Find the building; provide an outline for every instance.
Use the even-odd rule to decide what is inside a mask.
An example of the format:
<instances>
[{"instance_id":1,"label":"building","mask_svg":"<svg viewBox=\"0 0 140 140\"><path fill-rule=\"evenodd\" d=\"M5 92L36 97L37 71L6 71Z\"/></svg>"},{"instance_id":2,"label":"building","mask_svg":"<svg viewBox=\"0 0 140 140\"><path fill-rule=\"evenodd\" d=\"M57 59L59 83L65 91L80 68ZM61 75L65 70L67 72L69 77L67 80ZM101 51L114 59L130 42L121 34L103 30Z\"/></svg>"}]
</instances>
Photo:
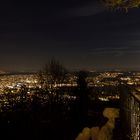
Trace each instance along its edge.
<instances>
[{"instance_id":1,"label":"building","mask_svg":"<svg viewBox=\"0 0 140 140\"><path fill-rule=\"evenodd\" d=\"M124 129L124 136L127 138L125 139L131 140L129 139L134 140L140 140L140 92L137 91L126 85L125 87L123 84L121 95L120 97L121 101L121 106L120 104L121 112L122 129L123 131Z\"/></svg>"}]
</instances>

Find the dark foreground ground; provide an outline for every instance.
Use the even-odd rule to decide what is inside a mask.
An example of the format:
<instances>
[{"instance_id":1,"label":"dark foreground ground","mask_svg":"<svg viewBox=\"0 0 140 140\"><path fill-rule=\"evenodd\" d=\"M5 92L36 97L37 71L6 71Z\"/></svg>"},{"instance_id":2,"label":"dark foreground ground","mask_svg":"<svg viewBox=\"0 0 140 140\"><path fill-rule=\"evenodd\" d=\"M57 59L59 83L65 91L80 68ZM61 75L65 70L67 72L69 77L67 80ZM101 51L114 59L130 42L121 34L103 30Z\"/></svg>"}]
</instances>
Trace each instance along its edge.
<instances>
[{"instance_id":1,"label":"dark foreground ground","mask_svg":"<svg viewBox=\"0 0 140 140\"><path fill-rule=\"evenodd\" d=\"M17 140L15 139L26 140L30 139L41 140L74 140L77 136L79 132L81 132L84 127L87 127L100 126L100 127L106 123L107 119L103 117L102 112L105 107L118 107L113 103L108 104L100 103L92 104L91 104L89 109L88 110L88 116L84 118L74 111L71 111L66 114L63 111L59 110L50 113L46 112L46 110L44 107L43 109L38 107L37 109L29 111L20 110L18 111L4 112L0 114L0 132L1 138L6 139L12 139ZM123 139L121 133L120 121L119 118L116 122L116 127L114 131L114 140L121 140Z\"/></svg>"}]
</instances>

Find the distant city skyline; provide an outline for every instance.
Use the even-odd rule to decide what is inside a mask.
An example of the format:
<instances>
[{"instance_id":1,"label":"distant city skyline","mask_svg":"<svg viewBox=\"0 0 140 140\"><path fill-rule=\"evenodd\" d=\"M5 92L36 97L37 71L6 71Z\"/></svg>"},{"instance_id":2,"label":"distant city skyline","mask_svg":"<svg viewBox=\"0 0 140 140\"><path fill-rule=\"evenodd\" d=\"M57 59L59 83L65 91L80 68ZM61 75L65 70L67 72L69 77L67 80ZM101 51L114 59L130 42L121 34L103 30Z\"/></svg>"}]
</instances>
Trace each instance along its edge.
<instances>
[{"instance_id":1,"label":"distant city skyline","mask_svg":"<svg viewBox=\"0 0 140 140\"><path fill-rule=\"evenodd\" d=\"M9 71L36 71L41 69L49 60L53 58L61 62L66 68L71 69L101 70L109 69L132 70L140 70L140 13L140 8L130 9L127 14L125 11L112 11L105 8L99 1L84 0L66 1L61 0L54 2L49 1L45 3L34 1L34 3L26 2L14 2L16 3L10 1L2 4L0 10L2 14L0 16L0 70Z\"/></svg>"}]
</instances>

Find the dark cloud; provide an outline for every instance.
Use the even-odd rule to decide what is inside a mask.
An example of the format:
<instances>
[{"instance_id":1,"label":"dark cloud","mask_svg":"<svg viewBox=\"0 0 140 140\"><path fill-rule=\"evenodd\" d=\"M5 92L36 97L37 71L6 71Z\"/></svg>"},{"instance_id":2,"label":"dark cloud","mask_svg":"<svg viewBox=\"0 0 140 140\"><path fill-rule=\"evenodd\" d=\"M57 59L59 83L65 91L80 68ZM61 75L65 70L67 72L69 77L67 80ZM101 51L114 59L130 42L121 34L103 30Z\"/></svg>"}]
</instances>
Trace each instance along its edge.
<instances>
[{"instance_id":1,"label":"dark cloud","mask_svg":"<svg viewBox=\"0 0 140 140\"><path fill-rule=\"evenodd\" d=\"M59 16L61 17L66 16L64 17L68 17L71 16L69 17L75 16L73 17L78 16L89 16L97 14L105 10L105 7L102 5L101 4L99 1L95 1L93 2L94 1L90 2L84 5L78 6L80 7L76 7L65 9L65 10L61 12Z\"/></svg>"},{"instance_id":2,"label":"dark cloud","mask_svg":"<svg viewBox=\"0 0 140 140\"><path fill-rule=\"evenodd\" d=\"M75 67L92 69L96 68L99 69L103 69L109 66L113 68L129 68L131 69L139 67L140 51L140 40L139 42L140 34L140 9L133 9L127 13L120 11L110 11L105 9L100 3L96 1L84 0L69 0L67 1L62 0L58 1L50 1L43 3L36 1L32 3L24 1L24 3L18 2L19 3L10 2L1 6L0 25L0 67L10 69L21 69L25 68L27 70L36 69L40 69L41 65L45 64L47 61L53 57L59 60L63 63L70 68L75 68Z\"/></svg>"}]
</instances>

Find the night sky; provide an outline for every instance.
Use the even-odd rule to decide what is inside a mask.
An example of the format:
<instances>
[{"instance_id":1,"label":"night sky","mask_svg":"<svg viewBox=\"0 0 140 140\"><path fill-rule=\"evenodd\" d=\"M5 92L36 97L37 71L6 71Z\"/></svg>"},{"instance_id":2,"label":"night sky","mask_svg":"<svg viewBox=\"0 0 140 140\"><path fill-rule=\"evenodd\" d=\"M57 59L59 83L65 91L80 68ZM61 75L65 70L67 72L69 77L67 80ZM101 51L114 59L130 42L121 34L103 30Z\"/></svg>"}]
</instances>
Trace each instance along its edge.
<instances>
[{"instance_id":1,"label":"night sky","mask_svg":"<svg viewBox=\"0 0 140 140\"><path fill-rule=\"evenodd\" d=\"M62 0L47 2L46 3L39 1L30 2L25 0L23 4L21 1L17 2L7 1L0 5L0 70L19 71L28 71L39 70L52 58L59 60L63 64L70 69L102 70L107 69L137 70L140 69L140 9L132 9L127 13L124 11L113 11L106 9L100 2L93 0Z\"/></svg>"}]
</instances>

